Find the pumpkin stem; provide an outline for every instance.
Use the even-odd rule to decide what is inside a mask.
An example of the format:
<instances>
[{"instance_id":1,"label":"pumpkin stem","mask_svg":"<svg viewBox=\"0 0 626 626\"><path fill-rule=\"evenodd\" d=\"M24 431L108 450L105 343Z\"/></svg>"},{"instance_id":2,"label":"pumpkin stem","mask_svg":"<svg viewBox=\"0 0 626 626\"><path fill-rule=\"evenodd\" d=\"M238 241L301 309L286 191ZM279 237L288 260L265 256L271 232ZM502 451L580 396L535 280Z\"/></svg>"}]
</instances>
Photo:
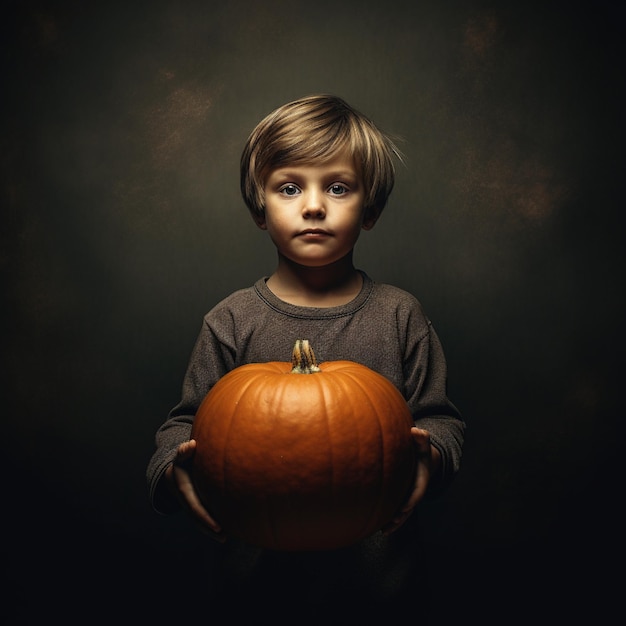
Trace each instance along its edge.
<instances>
[{"instance_id":1,"label":"pumpkin stem","mask_svg":"<svg viewBox=\"0 0 626 626\"><path fill-rule=\"evenodd\" d=\"M309 374L321 371L317 364L317 362L312 348L308 340L297 339L295 343L292 356L292 363L293 367L290 373L303 374Z\"/></svg>"}]
</instances>

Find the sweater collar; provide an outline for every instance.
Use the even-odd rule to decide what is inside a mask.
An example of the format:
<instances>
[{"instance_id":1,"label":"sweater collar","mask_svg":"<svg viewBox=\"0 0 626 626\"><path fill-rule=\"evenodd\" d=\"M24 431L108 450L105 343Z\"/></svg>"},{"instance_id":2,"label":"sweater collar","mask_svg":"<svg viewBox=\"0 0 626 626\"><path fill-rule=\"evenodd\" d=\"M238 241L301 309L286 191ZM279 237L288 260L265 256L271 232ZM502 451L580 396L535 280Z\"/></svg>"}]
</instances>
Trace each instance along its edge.
<instances>
[{"instance_id":1,"label":"sweater collar","mask_svg":"<svg viewBox=\"0 0 626 626\"><path fill-rule=\"evenodd\" d=\"M268 277L261 278L255 283L254 288L257 294L264 302L268 306L274 310L285 315L292 317L312 319L329 319L351 315L364 306L372 294L374 283L368 275L359 269L363 279L363 283L360 291L354 299L347 303L333 307L310 307L290 304L278 298L267 286L266 282Z\"/></svg>"}]
</instances>

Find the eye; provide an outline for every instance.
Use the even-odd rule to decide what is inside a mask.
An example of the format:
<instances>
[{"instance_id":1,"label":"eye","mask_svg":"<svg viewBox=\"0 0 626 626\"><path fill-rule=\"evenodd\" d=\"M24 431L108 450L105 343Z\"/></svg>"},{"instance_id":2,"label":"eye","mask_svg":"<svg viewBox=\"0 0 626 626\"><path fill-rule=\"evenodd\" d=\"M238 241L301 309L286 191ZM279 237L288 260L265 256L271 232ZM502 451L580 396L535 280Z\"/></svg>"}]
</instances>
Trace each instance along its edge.
<instances>
[{"instance_id":1,"label":"eye","mask_svg":"<svg viewBox=\"0 0 626 626\"><path fill-rule=\"evenodd\" d=\"M293 196L298 194L300 190L299 189L296 185L292 184L286 184L280 188L279 193L280 193L287 196Z\"/></svg>"},{"instance_id":2,"label":"eye","mask_svg":"<svg viewBox=\"0 0 626 626\"><path fill-rule=\"evenodd\" d=\"M349 191L347 187L346 186L342 184L337 183L332 185L329 188L329 192L333 195L342 195L348 192Z\"/></svg>"}]
</instances>

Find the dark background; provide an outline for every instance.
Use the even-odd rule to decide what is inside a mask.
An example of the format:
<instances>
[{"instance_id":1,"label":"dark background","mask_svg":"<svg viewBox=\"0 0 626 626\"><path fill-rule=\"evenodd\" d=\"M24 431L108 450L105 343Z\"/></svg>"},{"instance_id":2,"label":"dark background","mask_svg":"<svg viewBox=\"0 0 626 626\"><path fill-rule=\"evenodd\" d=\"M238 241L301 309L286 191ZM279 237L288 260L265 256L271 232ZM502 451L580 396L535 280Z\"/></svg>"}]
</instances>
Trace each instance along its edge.
<instances>
[{"instance_id":1,"label":"dark background","mask_svg":"<svg viewBox=\"0 0 626 626\"><path fill-rule=\"evenodd\" d=\"M263 115L286 101L318 91L339 94L399 139L407 164L398 168L397 186L378 226L359 241L356 262L374 278L415 292L436 325L449 360L449 392L469 424L462 472L446 496L420 511L439 625L462 619L481 624L561 624L574 618L607 624L623 565L621 522L624 358L623 203L624 12L622 3L285 1L22 2L2 4L1 240L3 397L2 401L3 583L0 618L4 624L34 624L57 617L68 623L165 623L200 616L203 540L182 516L162 518L150 510L144 476L156 429L178 397L183 374L203 314L225 295L272 271L275 254L265 234L255 228L238 193L238 160L246 136Z\"/></svg>"}]
</instances>

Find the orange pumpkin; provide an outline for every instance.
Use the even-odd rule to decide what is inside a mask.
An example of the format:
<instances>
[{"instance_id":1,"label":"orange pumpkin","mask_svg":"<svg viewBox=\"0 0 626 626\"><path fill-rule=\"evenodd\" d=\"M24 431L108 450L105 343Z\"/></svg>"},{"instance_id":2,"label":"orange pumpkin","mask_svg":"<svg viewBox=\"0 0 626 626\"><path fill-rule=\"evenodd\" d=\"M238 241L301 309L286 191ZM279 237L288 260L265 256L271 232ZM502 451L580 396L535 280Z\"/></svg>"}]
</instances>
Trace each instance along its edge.
<instances>
[{"instance_id":1,"label":"orange pumpkin","mask_svg":"<svg viewBox=\"0 0 626 626\"><path fill-rule=\"evenodd\" d=\"M372 534L388 523L408 497L414 481L415 453L410 431L413 419L404 398L389 380L365 366L349 361L330 361L318 366L308 340L297 340L291 362L274 362L247 364L231 371L218 381L201 404L194 420L192 435L197 443L192 469L194 484L204 504L228 534L254 545L277 550L326 550L348 546Z\"/></svg>"}]
</instances>

